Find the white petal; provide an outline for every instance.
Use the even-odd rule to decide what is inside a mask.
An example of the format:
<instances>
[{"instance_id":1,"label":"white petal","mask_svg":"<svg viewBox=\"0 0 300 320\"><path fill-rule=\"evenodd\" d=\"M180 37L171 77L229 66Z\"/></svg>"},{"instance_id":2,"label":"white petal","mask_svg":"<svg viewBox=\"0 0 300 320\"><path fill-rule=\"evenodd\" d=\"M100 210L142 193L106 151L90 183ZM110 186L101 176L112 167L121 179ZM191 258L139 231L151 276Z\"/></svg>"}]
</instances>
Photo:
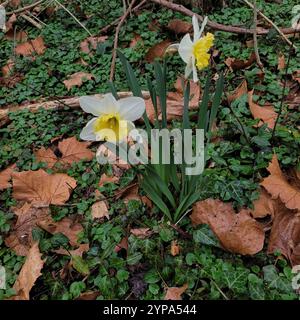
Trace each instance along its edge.
<instances>
[{"instance_id":1,"label":"white petal","mask_svg":"<svg viewBox=\"0 0 300 320\"><path fill-rule=\"evenodd\" d=\"M119 100L118 102L120 107L119 112L121 119L127 120L130 121L134 121L138 119L144 114L145 110L145 100L139 97L127 97L129 98L124 98Z\"/></svg>"},{"instance_id":2,"label":"white petal","mask_svg":"<svg viewBox=\"0 0 300 320\"><path fill-rule=\"evenodd\" d=\"M194 82L198 82L199 79L198 78L197 70L195 62L195 57L193 57L192 67L193 69L193 80Z\"/></svg>"},{"instance_id":3,"label":"white petal","mask_svg":"<svg viewBox=\"0 0 300 320\"><path fill-rule=\"evenodd\" d=\"M192 55L193 51L193 42L192 42L189 34L186 34L181 41L179 45L178 52L182 59L185 63L188 63Z\"/></svg>"},{"instance_id":4,"label":"white petal","mask_svg":"<svg viewBox=\"0 0 300 320\"><path fill-rule=\"evenodd\" d=\"M199 38L200 38L208 21L208 17L206 15L204 19L205 20L203 20L199 34Z\"/></svg>"},{"instance_id":5,"label":"white petal","mask_svg":"<svg viewBox=\"0 0 300 320\"><path fill-rule=\"evenodd\" d=\"M86 96L80 97L79 101L81 107L85 112L90 113L96 116L103 114L115 113L119 111L118 104L116 100L113 95L111 93L104 95L103 98L99 98L91 96Z\"/></svg>"},{"instance_id":6,"label":"white petal","mask_svg":"<svg viewBox=\"0 0 300 320\"><path fill-rule=\"evenodd\" d=\"M192 57L191 58L189 63L187 63L185 70L185 78L188 79L193 70Z\"/></svg>"},{"instance_id":7,"label":"white petal","mask_svg":"<svg viewBox=\"0 0 300 320\"><path fill-rule=\"evenodd\" d=\"M195 42L200 39L200 35L201 35L200 33L198 19L196 16L197 15L193 15L192 19L194 34L194 42Z\"/></svg>"},{"instance_id":8,"label":"white petal","mask_svg":"<svg viewBox=\"0 0 300 320\"><path fill-rule=\"evenodd\" d=\"M96 118L92 118L82 130L80 134L80 138L83 140L88 141L97 141L96 136L94 132L94 122L98 119Z\"/></svg>"}]
</instances>

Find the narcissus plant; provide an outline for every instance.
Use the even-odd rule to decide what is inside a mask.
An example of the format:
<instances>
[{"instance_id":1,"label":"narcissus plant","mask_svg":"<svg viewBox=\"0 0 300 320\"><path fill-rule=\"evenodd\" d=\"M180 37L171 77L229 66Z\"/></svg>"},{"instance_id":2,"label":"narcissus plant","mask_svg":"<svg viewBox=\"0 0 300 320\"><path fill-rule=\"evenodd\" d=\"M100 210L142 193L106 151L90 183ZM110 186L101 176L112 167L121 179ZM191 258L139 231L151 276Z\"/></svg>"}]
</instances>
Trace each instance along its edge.
<instances>
[{"instance_id":1,"label":"narcissus plant","mask_svg":"<svg viewBox=\"0 0 300 320\"><path fill-rule=\"evenodd\" d=\"M129 132L135 128L134 121L140 118L145 113L145 101L139 97L129 97L118 100L110 93L101 98L90 96L84 96L80 98L80 107L86 112L94 115L95 117L89 121L80 133L80 137L82 140L93 141L100 141L117 142L126 140Z\"/></svg>"}]
</instances>

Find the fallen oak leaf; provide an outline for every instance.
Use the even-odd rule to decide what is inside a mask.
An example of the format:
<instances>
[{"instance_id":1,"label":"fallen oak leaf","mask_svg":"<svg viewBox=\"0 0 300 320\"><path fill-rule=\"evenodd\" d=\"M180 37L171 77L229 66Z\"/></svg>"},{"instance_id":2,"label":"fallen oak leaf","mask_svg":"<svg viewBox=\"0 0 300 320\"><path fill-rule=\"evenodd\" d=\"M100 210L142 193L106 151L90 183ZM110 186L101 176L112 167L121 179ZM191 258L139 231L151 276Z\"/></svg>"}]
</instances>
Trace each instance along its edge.
<instances>
[{"instance_id":1,"label":"fallen oak leaf","mask_svg":"<svg viewBox=\"0 0 300 320\"><path fill-rule=\"evenodd\" d=\"M187 284L182 285L184 286L177 288L179 287L171 287L167 288L167 290L166 294L164 298L164 300L182 300L182 294L187 290L188 286Z\"/></svg>"},{"instance_id":2,"label":"fallen oak leaf","mask_svg":"<svg viewBox=\"0 0 300 320\"><path fill-rule=\"evenodd\" d=\"M108 207L106 201L102 200L104 201L99 201L93 204L91 210L92 218L95 219L100 219L106 217L108 220L109 218L109 214Z\"/></svg>"},{"instance_id":3,"label":"fallen oak leaf","mask_svg":"<svg viewBox=\"0 0 300 320\"><path fill-rule=\"evenodd\" d=\"M3 66L1 70L2 72L3 77L8 78L12 73L13 69L15 65L14 61L11 59L9 59L6 64L7 65Z\"/></svg>"},{"instance_id":4,"label":"fallen oak leaf","mask_svg":"<svg viewBox=\"0 0 300 320\"><path fill-rule=\"evenodd\" d=\"M39 277L41 275L41 271L45 262L41 257L42 255L39 249L38 243L37 242L32 245L29 251L24 264L22 267L17 279L13 287L17 294L17 295L11 298L13 300L30 300L30 292L36 281Z\"/></svg>"},{"instance_id":5,"label":"fallen oak leaf","mask_svg":"<svg viewBox=\"0 0 300 320\"><path fill-rule=\"evenodd\" d=\"M62 249L54 250L52 251L58 254L72 256L78 256L82 257L82 255L88 251L89 251L89 244L80 244L77 249L71 250Z\"/></svg>"},{"instance_id":6,"label":"fallen oak leaf","mask_svg":"<svg viewBox=\"0 0 300 320\"><path fill-rule=\"evenodd\" d=\"M237 214L235 213L231 204L223 202L217 199L205 199L207 200L197 202L194 204L192 213L190 217L193 225L208 224L224 248L228 251L245 255L252 255L262 250L263 247L265 234L262 228L258 222L250 216L250 211L243 209Z\"/></svg>"},{"instance_id":7,"label":"fallen oak leaf","mask_svg":"<svg viewBox=\"0 0 300 320\"><path fill-rule=\"evenodd\" d=\"M41 36L33 40L30 40L24 43L18 44L15 48L15 53L18 55L26 56L30 56L33 54L42 55L45 51L46 49L43 38Z\"/></svg>"},{"instance_id":8,"label":"fallen oak leaf","mask_svg":"<svg viewBox=\"0 0 300 320\"><path fill-rule=\"evenodd\" d=\"M84 80L91 80L95 77L92 74L84 72L77 72L69 76L69 78L63 81L63 82L69 92L73 86L77 86L80 87L83 83Z\"/></svg>"},{"instance_id":9,"label":"fallen oak leaf","mask_svg":"<svg viewBox=\"0 0 300 320\"><path fill-rule=\"evenodd\" d=\"M63 140L58 143L58 149L61 154L61 157L57 157L55 153L50 148L46 149L43 147L36 152L35 154L37 162L43 162L47 163L48 168L52 168L58 163L62 164L63 166L67 166L73 164L74 162L78 162L84 160L89 161L93 159L95 155L92 151L87 148L91 144L88 142L82 142L78 141L75 137L71 137Z\"/></svg>"},{"instance_id":10,"label":"fallen oak leaf","mask_svg":"<svg viewBox=\"0 0 300 320\"><path fill-rule=\"evenodd\" d=\"M166 50L172 43L171 41L167 39L168 40L163 40L162 42L158 43L149 49L145 57L145 59L148 63L152 63L155 59L160 58L162 58L164 55Z\"/></svg>"},{"instance_id":11,"label":"fallen oak leaf","mask_svg":"<svg viewBox=\"0 0 300 320\"><path fill-rule=\"evenodd\" d=\"M96 50L99 43L101 43L105 42L108 38L108 36L101 36L97 37L93 36L90 36L82 41L80 44L81 51L90 55L91 57L92 55L91 51L94 50Z\"/></svg>"},{"instance_id":12,"label":"fallen oak leaf","mask_svg":"<svg viewBox=\"0 0 300 320\"><path fill-rule=\"evenodd\" d=\"M300 257L299 253L300 245L300 212L296 212L285 207L284 203L279 203L275 216L272 227L268 247L268 253L274 253L279 251L283 255L288 259L289 259L292 265L300 265Z\"/></svg>"},{"instance_id":13,"label":"fallen oak leaf","mask_svg":"<svg viewBox=\"0 0 300 320\"><path fill-rule=\"evenodd\" d=\"M285 177L283 173L280 168L276 154L274 154L272 160L267 169L269 171L270 175L264 179L260 184L271 194L273 199L279 199L284 203L287 208L292 209L296 209L300 210L300 190L295 186L291 185Z\"/></svg>"},{"instance_id":14,"label":"fallen oak leaf","mask_svg":"<svg viewBox=\"0 0 300 320\"><path fill-rule=\"evenodd\" d=\"M52 234L61 233L66 236L69 240L70 244L73 246L79 246L78 242L78 238L79 234L83 231L83 228L81 224L77 222L74 222L73 219L69 218L70 217L66 217L61 220L57 222L51 219L46 219L39 221L38 221L37 225L48 232Z\"/></svg>"},{"instance_id":15,"label":"fallen oak leaf","mask_svg":"<svg viewBox=\"0 0 300 320\"><path fill-rule=\"evenodd\" d=\"M37 171L33 171L15 172L12 174L13 186L13 197L17 200L22 200L33 203L37 204L41 204L50 205L48 204L60 205L64 204L69 198L71 190L75 188L77 184L75 179L65 174L56 174L50 175L41 169Z\"/></svg>"},{"instance_id":16,"label":"fallen oak leaf","mask_svg":"<svg viewBox=\"0 0 300 320\"><path fill-rule=\"evenodd\" d=\"M110 183L118 183L119 181L119 177L113 176L109 176L104 173L103 175L102 173L100 180L98 184L99 187L103 187L105 184Z\"/></svg>"},{"instance_id":17,"label":"fallen oak leaf","mask_svg":"<svg viewBox=\"0 0 300 320\"><path fill-rule=\"evenodd\" d=\"M170 20L167 26L167 30L168 29L176 34L186 34L191 32L193 28L192 24L189 22L184 21L180 19L173 19L171 20Z\"/></svg>"},{"instance_id":18,"label":"fallen oak leaf","mask_svg":"<svg viewBox=\"0 0 300 320\"><path fill-rule=\"evenodd\" d=\"M280 54L278 57L278 70L280 70L280 71L285 69L286 65L285 61L285 57L284 54Z\"/></svg>"},{"instance_id":19,"label":"fallen oak leaf","mask_svg":"<svg viewBox=\"0 0 300 320\"><path fill-rule=\"evenodd\" d=\"M3 190L11 187L11 185L10 181L15 168L16 168L16 164L14 164L12 165L0 172L0 190Z\"/></svg>"},{"instance_id":20,"label":"fallen oak leaf","mask_svg":"<svg viewBox=\"0 0 300 320\"><path fill-rule=\"evenodd\" d=\"M14 250L17 255L23 256L27 256L28 252L34 241L32 237L32 230L37 226L39 221L47 219L52 219L48 207L36 207L29 203L25 203L22 207L14 209L14 213L17 217L17 220L10 233L8 237L5 238L5 242L6 246Z\"/></svg>"},{"instance_id":21,"label":"fallen oak leaf","mask_svg":"<svg viewBox=\"0 0 300 320\"><path fill-rule=\"evenodd\" d=\"M134 235L136 237L140 239L145 239L150 237L154 232L149 228L134 228L130 230L130 233Z\"/></svg>"},{"instance_id":22,"label":"fallen oak leaf","mask_svg":"<svg viewBox=\"0 0 300 320\"><path fill-rule=\"evenodd\" d=\"M248 102L250 110L254 118L254 119L258 119L261 120L258 125L259 126L264 125L262 124L266 123L270 129L273 129L278 115L275 111L273 106L266 106L262 107L257 104L253 102L253 92L254 90L248 92Z\"/></svg>"},{"instance_id":23,"label":"fallen oak leaf","mask_svg":"<svg viewBox=\"0 0 300 320\"><path fill-rule=\"evenodd\" d=\"M118 252L123 249L127 251L128 251L128 237L124 237L124 239L123 237L119 244L116 245L114 249L114 252Z\"/></svg>"},{"instance_id":24,"label":"fallen oak leaf","mask_svg":"<svg viewBox=\"0 0 300 320\"><path fill-rule=\"evenodd\" d=\"M259 199L258 199L253 202L254 209L251 211L254 218L263 218L269 215L270 215L272 219L274 218L276 210L276 203L266 191L265 189L261 188L260 193Z\"/></svg>"},{"instance_id":25,"label":"fallen oak leaf","mask_svg":"<svg viewBox=\"0 0 300 320\"><path fill-rule=\"evenodd\" d=\"M46 163L48 168L52 169L56 164L58 161L58 159L54 152L49 148L47 149L43 147L36 152L35 153L36 161L38 162L42 162Z\"/></svg>"},{"instance_id":26,"label":"fallen oak leaf","mask_svg":"<svg viewBox=\"0 0 300 320\"><path fill-rule=\"evenodd\" d=\"M254 52L253 51L247 61L234 58L227 58L225 61L225 63L230 70L232 72L238 70L245 69L249 67L254 63L256 62L256 56Z\"/></svg>"},{"instance_id":27,"label":"fallen oak leaf","mask_svg":"<svg viewBox=\"0 0 300 320\"><path fill-rule=\"evenodd\" d=\"M142 38L139 34L135 33L134 32L134 36L130 42L129 47L132 48L136 46L139 42L142 42Z\"/></svg>"},{"instance_id":28,"label":"fallen oak leaf","mask_svg":"<svg viewBox=\"0 0 300 320\"><path fill-rule=\"evenodd\" d=\"M82 160L86 160L89 161L93 159L95 155L92 151L87 148L91 144L88 142L82 142L77 140L75 136L70 138L64 139L63 141L59 142L58 147L58 148L62 154L62 156L60 160L61 163L68 164L73 164L74 162L78 162Z\"/></svg>"},{"instance_id":29,"label":"fallen oak leaf","mask_svg":"<svg viewBox=\"0 0 300 320\"><path fill-rule=\"evenodd\" d=\"M170 252L172 256L176 256L179 255L180 251L180 247L177 242L178 241L174 240L171 243L171 247Z\"/></svg>"},{"instance_id":30,"label":"fallen oak leaf","mask_svg":"<svg viewBox=\"0 0 300 320\"><path fill-rule=\"evenodd\" d=\"M242 96L246 94L248 94L248 88L247 81L245 80L243 80L235 90L228 96L227 100L229 104L236 100Z\"/></svg>"}]
</instances>

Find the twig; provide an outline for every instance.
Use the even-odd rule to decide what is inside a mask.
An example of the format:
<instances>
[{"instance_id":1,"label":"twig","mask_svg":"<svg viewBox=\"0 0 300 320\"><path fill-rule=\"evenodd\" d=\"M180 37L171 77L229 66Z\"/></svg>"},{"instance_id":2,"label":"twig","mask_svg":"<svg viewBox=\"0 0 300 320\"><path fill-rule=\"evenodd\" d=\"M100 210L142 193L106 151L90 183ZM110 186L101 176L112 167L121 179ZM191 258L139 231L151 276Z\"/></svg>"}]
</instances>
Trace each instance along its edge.
<instances>
[{"instance_id":1,"label":"twig","mask_svg":"<svg viewBox=\"0 0 300 320\"><path fill-rule=\"evenodd\" d=\"M42 3L45 0L40 0L36 2L27 6L14 10L10 12L7 12L6 15L10 15L20 13L28 10L33 8L38 5Z\"/></svg>"},{"instance_id":2,"label":"twig","mask_svg":"<svg viewBox=\"0 0 300 320\"><path fill-rule=\"evenodd\" d=\"M125 16L127 9L127 7L126 0L122 0L123 4L123 13Z\"/></svg>"},{"instance_id":3,"label":"twig","mask_svg":"<svg viewBox=\"0 0 300 320\"><path fill-rule=\"evenodd\" d=\"M257 30L257 5L256 0L254 0L253 10L254 20L254 31L253 36L254 48L256 59L258 65L262 71L263 72L264 72L264 68L260 58L258 47Z\"/></svg>"},{"instance_id":4,"label":"twig","mask_svg":"<svg viewBox=\"0 0 300 320\"><path fill-rule=\"evenodd\" d=\"M194 15L202 22L204 18L201 15L197 14L183 6L170 2L166 0L150 0L151 2L156 3L170 9L184 14L191 17ZM234 33L241 34L249 34L253 35L254 31L253 29L242 28L242 27L229 26L217 23L209 20L207 24L207 26L211 28L216 30ZM294 28L283 28L279 30L284 34L293 34L295 30ZM266 29L260 28L257 32L258 35L262 35L267 34L269 33L269 29ZM300 27L298 31L296 32L300 32Z\"/></svg>"},{"instance_id":5,"label":"twig","mask_svg":"<svg viewBox=\"0 0 300 320\"><path fill-rule=\"evenodd\" d=\"M114 20L114 21L102 28L99 32L99 34L105 33L111 28L115 25L118 24L122 17L118 17L118 18ZM144 0L142 1L136 6L131 10L134 12L135 12L140 9L140 7L144 5L148 0Z\"/></svg>"},{"instance_id":6,"label":"twig","mask_svg":"<svg viewBox=\"0 0 300 320\"><path fill-rule=\"evenodd\" d=\"M276 24L266 16L259 10L257 9L256 5L256 1L255 0L255 4L253 4L247 0L241 0L245 3L250 7L253 9L255 9L256 7L256 14L258 14L268 22L268 23L274 27L284 40L285 41L290 45L291 45L291 41L289 40ZM293 32L294 31L290 32L293 33ZM295 46L294 48L296 48Z\"/></svg>"},{"instance_id":7,"label":"twig","mask_svg":"<svg viewBox=\"0 0 300 320\"><path fill-rule=\"evenodd\" d=\"M40 29L42 29L42 25L30 17L25 14L21 14L20 16L27 21L37 28Z\"/></svg>"},{"instance_id":8,"label":"twig","mask_svg":"<svg viewBox=\"0 0 300 320\"><path fill-rule=\"evenodd\" d=\"M32 112L35 112L39 110L39 108L44 108L47 110L58 109L62 106L66 106L73 109L76 109L80 107L79 101L79 97L74 97L70 98L61 99L57 98L51 101L42 101L31 104L25 105L20 105L13 107L8 107L4 109L0 109L0 128L9 122L9 118L8 114L11 112L21 111L26 109ZM131 92L119 92L118 95L121 98L133 96ZM149 92L143 91L142 94L145 99L151 98ZM104 96L100 94L96 94L95 96L100 98Z\"/></svg>"},{"instance_id":9,"label":"twig","mask_svg":"<svg viewBox=\"0 0 300 320\"><path fill-rule=\"evenodd\" d=\"M112 61L110 75L110 81L113 81L114 76L116 59L117 55L118 39L120 30L125 20L131 11L132 8L136 0L132 0L125 13L122 17L120 21L117 26L115 34L114 45L112 57Z\"/></svg>"},{"instance_id":10,"label":"twig","mask_svg":"<svg viewBox=\"0 0 300 320\"><path fill-rule=\"evenodd\" d=\"M91 32L76 18L72 12L67 9L64 5L57 0L52 0L55 2L65 10L79 25L91 36L93 36Z\"/></svg>"},{"instance_id":11,"label":"twig","mask_svg":"<svg viewBox=\"0 0 300 320\"><path fill-rule=\"evenodd\" d=\"M284 79L284 83L283 87L281 100L280 103L278 115L276 119L274 127L272 133L271 141L273 141L275 136L276 128L277 126L282 113L285 96L286 96L285 93L287 85L288 70L290 65L291 57L294 50L293 49L294 47L293 42L295 41L297 28L295 28L294 31L293 39L290 45L289 49L289 53L288 60L286 65ZM299 18L297 24L298 24L300 20Z\"/></svg>"}]
</instances>

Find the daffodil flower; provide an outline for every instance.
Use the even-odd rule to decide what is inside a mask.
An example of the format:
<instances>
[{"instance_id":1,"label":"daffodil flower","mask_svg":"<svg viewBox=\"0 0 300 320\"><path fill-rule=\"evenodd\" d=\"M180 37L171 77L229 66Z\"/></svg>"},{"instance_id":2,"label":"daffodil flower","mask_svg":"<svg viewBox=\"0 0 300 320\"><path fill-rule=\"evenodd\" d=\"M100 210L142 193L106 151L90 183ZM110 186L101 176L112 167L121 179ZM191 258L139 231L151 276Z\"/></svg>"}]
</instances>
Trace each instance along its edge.
<instances>
[{"instance_id":1,"label":"daffodil flower","mask_svg":"<svg viewBox=\"0 0 300 320\"><path fill-rule=\"evenodd\" d=\"M193 81L196 82L198 81L197 69L201 70L209 65L210 56L209 51L213 44L214 39L214 35L208 32L205 36L201 37L208 20L206 16L200 29L197 17L194 15L192 19L194 34L193 42L191 39L190 34L186 34L183 38L179 44L171 45L169 49L177 48L180 56L186 64L185 77L188 78L192 72L193 76Z\"/></svg>"},{"instance_id":2,"label":"daffodil flower","mask_svg":"<svg viewBox=\"0 0 300 320\"><path fill-rule=\"evenodd\" d=\"M101 141L116 142L125 140L131 130L135 128L135 126L133 122L141 117L145 111L145 101L139 97L129 97L118 100L116 100L112 94L107 94L101 99L90 96L84 96L79 99L80 105L85 112L93 114L95 117L89 121L80 133L80 137L82 140L93 141Z\"/></svg>"}]
</instances>

